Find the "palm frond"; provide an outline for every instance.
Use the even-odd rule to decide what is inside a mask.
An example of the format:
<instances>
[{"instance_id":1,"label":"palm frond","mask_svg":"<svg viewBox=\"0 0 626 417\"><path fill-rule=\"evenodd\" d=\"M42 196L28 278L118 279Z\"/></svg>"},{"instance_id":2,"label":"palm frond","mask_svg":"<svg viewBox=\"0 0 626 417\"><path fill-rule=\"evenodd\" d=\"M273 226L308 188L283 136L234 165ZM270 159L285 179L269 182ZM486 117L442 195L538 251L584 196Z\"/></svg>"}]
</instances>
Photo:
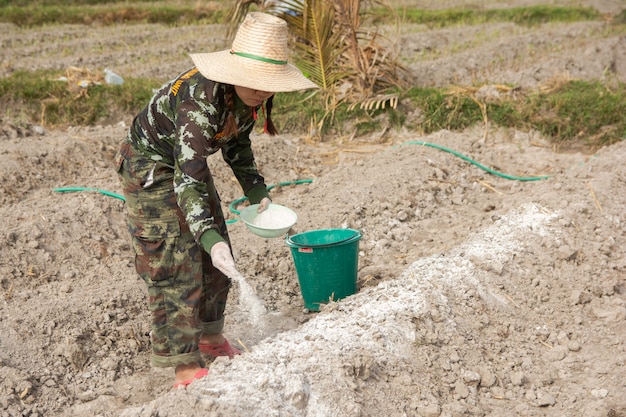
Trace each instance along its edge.
<instances>
[{"instance_id":1,"label":"palm frond","mask_svg":"<svg viewBox=\"0 0 626 417\"><path fill-rule=\"evenodd\" d=\"M398 95L384 93L393 87L402 89L409 85L411 78L410 74L399 62L394 53L394 42L382 35L377 28L362 28L363 21L368 21L369 13L366 7L371 4L388 8L390 13L395 12L382 0L237 0L232 16L239 23L252 5L263 11L277 15L287 21L291 35L291 47L294 52L294 63L307 77L320 86L325 98L325 114L318 123L319 127L328 122L333 120L335 111L341 103L351 103L348 109L360 108L366 110L384 109L388 107L395 108L398 102Z\"/></svg>"},{"instance_id":2,"label":"palm frond","mask_svg":"<svg viewBox=\"0 0 626 417\"><path fill-rule=\"evenodd\" d=\"M348 75L351 72L341 68L337 64L345 49L341 33L335 30L335 12L332 2L320 0L308 0L304 1L293 0L283 2L292 6L295 13L283 17L289 24L294 36L294 46L297 58L296 64L303 72L308 77L326 91L330 91L337 82Z\"/></svg>"},{"instance_id":3,"label":"palm frond","mask_svg":"<svg viewBox=\"0 0 626 417\"><path fill-rule=\"evenodd\" d=\"M348 108L349 112L353 110L358 106L360 109L369 111L372 110L385 109L387 106L394 109L397 108L398 103L399 99L398 94L385 94L367 98L361 101L352 103Z\"/></svg>"}]
</instances>

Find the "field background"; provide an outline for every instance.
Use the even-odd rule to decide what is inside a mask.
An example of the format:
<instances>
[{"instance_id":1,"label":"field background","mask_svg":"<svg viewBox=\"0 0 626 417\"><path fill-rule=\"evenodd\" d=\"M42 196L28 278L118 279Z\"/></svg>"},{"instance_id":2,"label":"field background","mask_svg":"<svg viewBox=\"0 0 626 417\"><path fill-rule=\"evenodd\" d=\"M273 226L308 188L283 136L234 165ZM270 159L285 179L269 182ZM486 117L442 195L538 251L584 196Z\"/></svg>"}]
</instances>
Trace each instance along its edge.
<instances>
[{"instance_id":1,"label":"field background","mask_svg":"<svg viewBox=\"0 0 626 417\"><path fill-rule=\"evenodd\" d=\"M360 416L559 416L626 417L626 241L625 142L590 148L593 138L583 134L577 141L562 145L533 129L499 128L487 120L458 131L444 129L424 134L421 111L407 111L403 127L394 126L379 115L379 129L359 137L344 133L313 142L310 131L286 131L275 139L255 134L254 143L258 164L269 184L290 183L271 189L273 200L298 212L296 232L347 226L361 231L357 295L326 306L321 313L304 313L297 273L284 239L265 240L250 234L229 207L242 193L219 157L209 159L223 203L232 222L229 228L238 265L270 313L253 323L246 304L239 302L239 287L233 286L225 336L246 353L239 358L212 362L209 377L184 390L172 391L172 371L149 368L149 323L143 283L135 275L122 201L97 191L121 192L111 160L134 115L130 110L93 125L55 126L47 123L45 112L27 122L20 108L7 106L0 116L0 292L0 416ZM395 37L397 52L416 79L416 87L464 90L481 103L502 100L514 86L519 94L544 91L569 80L601 83L608 96L626 81L626 27L615 22L625 8L622 1L416 1L402 3L409 10L486 10L545 5L592 8L600 14L595 19L525 25L501 20L439 26L411 23L381 29ZM107 67L126 79L168 80L192 65L188 53L226 48L224 23L172 25L160 23L19 25L0 23L0 75L4 80L19 71L84 69L100 77ZM223 8L222 2L188 2L189 7ZM54 192L61 187L88 187L84 192Z\"/></svg>"}]
</instances>

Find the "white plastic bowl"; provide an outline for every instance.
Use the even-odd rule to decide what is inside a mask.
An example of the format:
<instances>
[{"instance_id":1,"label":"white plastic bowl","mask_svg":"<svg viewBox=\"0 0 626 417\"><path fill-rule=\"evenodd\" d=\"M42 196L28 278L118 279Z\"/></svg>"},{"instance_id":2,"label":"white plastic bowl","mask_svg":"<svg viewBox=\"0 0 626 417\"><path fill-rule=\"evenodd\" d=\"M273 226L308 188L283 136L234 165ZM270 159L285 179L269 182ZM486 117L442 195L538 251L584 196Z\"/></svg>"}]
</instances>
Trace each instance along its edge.
<instances>
[{"instance_id":1,"label":"white plastic bowl","mask_svg":"<svg viewBox=\"0 0 626 417\"><path fill-rule=\"evenodd\" d=\"M285 235L297 221L297 216L294 211L284 206L272 203L264 212L258 213L259 204L251 205L243 209L240 213L240 218L251 232L261 237L268 238L275 238Z\"/></svg>"}]
</instances>

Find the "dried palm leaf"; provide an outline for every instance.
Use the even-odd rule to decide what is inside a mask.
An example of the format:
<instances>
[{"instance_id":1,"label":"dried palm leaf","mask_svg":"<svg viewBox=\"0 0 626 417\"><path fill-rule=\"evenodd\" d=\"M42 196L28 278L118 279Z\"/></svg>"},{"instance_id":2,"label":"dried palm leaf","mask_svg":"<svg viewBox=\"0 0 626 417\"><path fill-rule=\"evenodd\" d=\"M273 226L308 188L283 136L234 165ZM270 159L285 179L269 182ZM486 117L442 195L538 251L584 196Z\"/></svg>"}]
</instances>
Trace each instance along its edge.
<instances>
[{"instance_id":1,"label":"dried palm leaf","mask_svg":"<svg viewBox=\"0 0 626 417\"><path fill-rule=\"evenodd\" d=\"M370 97L360 101L352 103L348 108L348 110L352 111L358 106L360 109L369 111L372 110L385 109L387 106L394 109L397 108L399 98L397 94L385 94L383 95L378 95L374 97Z\"/></svg>"}]
</instances>

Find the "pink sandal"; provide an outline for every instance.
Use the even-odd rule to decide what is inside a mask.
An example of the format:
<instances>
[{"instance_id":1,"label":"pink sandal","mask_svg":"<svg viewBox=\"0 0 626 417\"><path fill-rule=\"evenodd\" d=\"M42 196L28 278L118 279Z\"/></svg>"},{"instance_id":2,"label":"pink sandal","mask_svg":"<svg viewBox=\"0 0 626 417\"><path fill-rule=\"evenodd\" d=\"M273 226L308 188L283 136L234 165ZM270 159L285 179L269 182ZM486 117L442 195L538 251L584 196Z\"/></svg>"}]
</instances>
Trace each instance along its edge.
<instances>
[{"instance_id":1,"label":"pink sandal","mask_svg":"<svg viewBox=\"0 0 626 417\"><path fill-rule=\"evenodd\" d=\"M202 368L196 372L192 378L174 384L173 387L176 389L180 387L184 387L185 388L194 381L198 379L200 379L208 375L208 369L206 368Z\"/></svg>"},{"instance_id":2,"label":"pink sandal","mask_svg":"<svg viewBox=\"0 0 626 417\"><path fill-rule=\"evenodd\" d=\"M199 350L203 353L215 358L219 356L227 356L231 359L233 359L235 355L239 355L242 353L237 349L232 347L226 339L225 342L219 345L199 343L198 346Z\"/></svg>"}]
</instances>

